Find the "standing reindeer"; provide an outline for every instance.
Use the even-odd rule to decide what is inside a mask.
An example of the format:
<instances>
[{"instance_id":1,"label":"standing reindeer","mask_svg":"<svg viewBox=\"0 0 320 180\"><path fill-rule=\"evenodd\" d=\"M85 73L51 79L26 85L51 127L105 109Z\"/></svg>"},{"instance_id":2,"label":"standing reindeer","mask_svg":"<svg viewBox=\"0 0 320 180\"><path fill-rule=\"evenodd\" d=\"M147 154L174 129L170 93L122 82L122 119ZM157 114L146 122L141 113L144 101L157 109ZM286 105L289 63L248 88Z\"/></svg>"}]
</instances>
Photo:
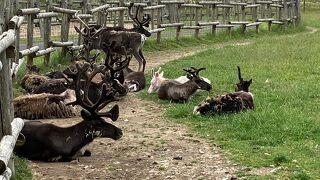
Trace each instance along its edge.
<instances>
[{"instance_id":1,"label":"standing reindeer","mask_svg":"<svg viewBox=\"0 0 320 180\"><path fill-rule=\"evenodd\" d=\"M101 93L97 101L93 102L88 98L90 84L93 77L98 73L104 73L105 66L94 65L93 69L91 71L89 63L83 65L76 64L76 71L68 70L67 75L72 78L75 84L76 103L82 107L81 114L83 120L77 124L65 128L56 126L52 124L46 123L27 121L24 126L21 132L25 137L26 141L22 146L16 148L15 151L17 155L33 160L50 161L70 161L81 156L90 156L91 152L83 148L91 142L97 137L110 138L117 140L122 137L122 130L111 124L105 121L102 117L107 117L115 121L118 119L119 113L119 109L118 105L114 105L110 111L104 112L98 112L111 102L116 100L115 96L116 92L108 83L103 83L101 87ZM86 79L84 88L80 83L82 79Z\"/></svg>"},{"instance_id":2,"label":"standing reindeer","mask_svg":"<svg viewBox=\"0 0 320 180\"><path fill-rule=\"evenodd\" d=\"M78 13L75 14L75 17L86 27L81 32L75 25L75 30L79 33L84 37L84 48L88 53L93 49L98 49L103 50L106 54L107 52L104 44L110 44L115 41L115 44L111 51L122 55L122 45L127 49L132 49L133 56L138 60L139 66L138 71L144 72L145 68L146 61L143 55L142 50L143 46L147 37L151 36L151 33L144 29L143 26L147 26L151 18L143 19L141 23L137 17L137 12L134 19L130 12L133 5L132 2L129 7L129 13L134 22L139 25L131 29L127 29L122 27L107 27L103 28L100 26L96 26L90 27L82 20L78 17Z\"/></svg>"}]
</instances>

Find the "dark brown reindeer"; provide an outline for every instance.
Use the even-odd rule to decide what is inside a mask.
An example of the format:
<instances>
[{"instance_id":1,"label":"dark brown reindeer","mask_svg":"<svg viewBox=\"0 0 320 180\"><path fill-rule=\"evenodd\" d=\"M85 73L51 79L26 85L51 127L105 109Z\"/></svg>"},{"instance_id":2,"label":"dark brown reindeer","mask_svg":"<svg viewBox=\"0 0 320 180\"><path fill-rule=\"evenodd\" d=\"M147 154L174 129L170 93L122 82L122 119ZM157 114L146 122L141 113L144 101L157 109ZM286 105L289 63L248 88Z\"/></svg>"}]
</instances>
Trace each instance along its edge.
<instances>
[{"instance_id":1,"label":"dark brown reindeer","mask_svg":"<svg viewBox=\"0 0 320 180\"><path fill-rule=\"evenodd\" d=\"M123 67L120 71L118 69L116 72L112 71L111 72L116 79L128 89L128 91L133 92L137 92L143 89L144 89L146 82L144 72L136 72L131 69L128 67L132 56L128 55L129 53L130 55L130 51L131 50L127 51L124 49L126 61L121 60L122 56L118 54L114 54L110 52L106 53L108 54L106 59L105 64L109 69L113 68L110 66ZM118 62L125 62L125 66L124 66L120 63Z\"/></svg>"},{"instance_id":2,"label":"dark brown reindeer","mask_svg":"<svg viewBox=\"0 0 320 180\"><path fill-rule=\"evenodd\" d=\"M238 65L238 73L239 83L236 84L236 88L235 90L236 92L219 95L213 97L209 97L194 108L193 113L194 114L198 115L203 114L218 114L232 112L230 113L235 113L248 109L254 109L253 94L249 91L249 87L252 82L252 78L248 81L244 80L241 76L240 68Z\"/></svg>"},{"instance_id":3,"label":"dark brown reindeer","mask_svg":"<svg viewBox=\"0 0 320 180\"><path fill-rule=\"evenodd\" d=\"M238 73L239 83L236 84L235 92L236 91L242 91L249 92L249 86L251 85L252 81L252 79L248 80L243 80L242 76L241 78L241 73L239 65L237 68L238 68Z\"/></svg>"},{"instance_id":4,"label":"dark brown reindeer","mask_svg":"<svg viewBox=\"0 0 320 180\"><path fill-rule=\"evenodd\" d=\"M132 28L126 28L121 26L109 27L104 27L100 25L91 25L89 26L85 25L86 28L80 30L76 27L75 26L76 31L82 34L90 33L91 35L95 33L99 30L102 29L106 29L110 31L114 30L115 31L126 31L139 33L145 35L146 37L150 37L152 34L146 29L143 27L149 27L149 23L151 19L149 15L147 16L143 16L143 19L140 21L138 17L138 13L140 8L144 8L142 6L138 6L136 10L135 16L131 13L134 3L130 3L129 7L128 8L128 14L134 23L134 27ZM82 20L78 18L80 21L81 23L82 21ZM74 16L78 17L77 14Z\"/></svg>"},{"instance_id":5,"label":"dark brown reindeer","mask_svg":"<svg viewBox=\"0 0 320 180\"><path fill-rule=\"evenodd\" d=\"M76 71L69 70L68 75L74 80L76 89L76 103L82 107L81 115L83 120L77 124L69 127L59 127L52 124L39 122L40 121L26 121L21 133L25 136L26 142L21 146L16 148L15 151L17 155L31 160L50 161L70 161L81 156L90 156L91 152L83 148L91 142L97 137L110 138L117 140L122 137L122 130L104 120L103 117L107 117L115 121L118 119L119 113L119 108L116 104L111 110L106 112L98 112L111 102L116 100L114 91L110 88L110 84L103 83L101 91L102 92L97 102L91 102L88 97L89 92L90 81L98 72L102 72L105 67L96 65L91 71L90 69L90 65L86 63L82 66L80 65L76 65ZM87 80L83 89L81 87L80 82L82 78Z\"/></svg>"},{"instance_id":6,"label":"dark brown reindeer","mask_svg":"<svg viewBox=\"0 0 320 180\"><path fill-rule=\"evenodd\" d=\"M124 85L127 86L129 91L132 92L137 92L145 88L146 84L146 81L144 72L136 72L129 68L129 67L125 67L123 71L124 75Z\"/></svg>"},{"instance_id":7,"label":"dark brown reindeer","mask_svg":"<svg viewBox=\"0 0 320 180\"><path fill-rule=\"evenodd\" d=\"M191 95L195 93L197 89L202 89L208 91L210 91L212 88L211 84L210 84L205 81L198 75L201 70L205 70L205 68L196 69L196 68L191 67L191 70L188 70L182 69L187 72L187 78L191 80L182 84L174 80L164 80L161 84L158 92L158 96L160 99L167 100L171 100L175 102L186 102L191 96Z\"/></svg>"},{"instance_id":8,"label":"dark brown reindeer","mask_svg":"<svg viewBox=\"0 0 320 180\"><path fill-rule=\"evenodd\" d=\"M66 78L58 79L52 79L46 76L40 75L39 72L41 70L34 65L30 67L27 67L29 70L27 74L23 77L20 84L21 84L22 88L26 90L27 92L36 94L45 93L58 94L62 93L67 90L68 86L68 82Z\"/></svg>"},{"instance_id":9,"label":"dark brown reindeer","mask_svg":"<svg viewBox=\"0 0 320 180\"><path fill-rule=\"evenodd\" d=\"M123 53L122 48L123 46L127 49L132 49L132 54L137 60L139 64L138 71L144 72L145 68L146 61L143 55L142 50L146 39L145 36L137 32L123 29L124 30L116 31L119 29L107 28L101 28L97 30L93 27L90 27L75 14L75 15L84 26L86 30L81 31L75 26L76 31L81 34L84 38L84 50L88 52L94 49L98 49L103 50L106 54L107 52L103 44L112 44L112 42L115 42L114 46L111 48L111 52L117 53L119 54Z\"/></svg>"}]
</instances>

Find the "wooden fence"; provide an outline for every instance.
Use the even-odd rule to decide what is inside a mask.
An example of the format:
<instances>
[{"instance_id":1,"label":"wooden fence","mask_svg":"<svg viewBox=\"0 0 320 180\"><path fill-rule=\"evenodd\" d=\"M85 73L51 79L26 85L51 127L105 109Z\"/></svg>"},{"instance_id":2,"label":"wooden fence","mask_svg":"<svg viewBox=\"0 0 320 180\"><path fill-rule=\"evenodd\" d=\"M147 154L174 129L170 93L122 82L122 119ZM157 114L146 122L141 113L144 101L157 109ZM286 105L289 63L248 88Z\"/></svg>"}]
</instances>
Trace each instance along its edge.
<instances>
[{"instance_id":1,"label":"wooden fence","mask_svg":"<svg viewBox=\"0 0 320 180\"><path fill-rule=\"evenodd\" d=\"M19 118L13 119L14 115L13 106L12 82L10 74L11 66L11 62L15 56L15 48L14 43L17 37L17 33L20 26L23 20L23 17L13 16L13 11L15 7L15 1L6 0L1 2L0 11L0 60L1 64L0 69L0 140L0 179L10 179L14 172L13 150L19 135L24 123L22 119Z\"/></svg>"},{"instance_id":2,"label":"wooden fence","mask_svg":"<svg viewBox=\"0 0 320 180\"><path fill-rule=\"evenodd\" d=\"M300 0L241 0L199 1L196 3L186 3L183 1L174 1L158 0L145 3L135 3L135 7L142 6L143 8L138 17L142 18L144 14L148 14L151 18L149 30L157 40L158 42L169 33L174 35L177 40L183 35L193 31L194 36L198 37L200 33L206 31L215 34L218 29L226 29L229 34L236 27L241 27L244 33L251 26L258 34L261 23L267 23L269 32L273 24L286 26L290 23L295 26L300 20ZM78 49L82 42L81 35L74 32L73 25L82 26L73 15L78 11L82 12L78 15L88 24L95 24L111 26L132 26L132 22L128 16L128 10L129 2L125 2L124 0L116 1L99 0L92 3L88 0L63 0L59 3L52 3L52 0L46 0L44 4L38 3L33 0L20 1L17 15L25 17L27 29L26 36L26 49L20 50L17 58L21 58L27 55L27 63L32 66L34 57L44 56L44 64L48 65L50 57L50 53L56 50L56 47L61 47L63 57L69 49ZM59 42L50 39L54 37L51 30L52 26L61 26ZM43 48L34 45L34 38L42 39L43 43ZM35 25L39 26L41 32L35 35L34 31ZM70 37L77 36L77 42L71 41Z\"/></svg>"}]
</instances>

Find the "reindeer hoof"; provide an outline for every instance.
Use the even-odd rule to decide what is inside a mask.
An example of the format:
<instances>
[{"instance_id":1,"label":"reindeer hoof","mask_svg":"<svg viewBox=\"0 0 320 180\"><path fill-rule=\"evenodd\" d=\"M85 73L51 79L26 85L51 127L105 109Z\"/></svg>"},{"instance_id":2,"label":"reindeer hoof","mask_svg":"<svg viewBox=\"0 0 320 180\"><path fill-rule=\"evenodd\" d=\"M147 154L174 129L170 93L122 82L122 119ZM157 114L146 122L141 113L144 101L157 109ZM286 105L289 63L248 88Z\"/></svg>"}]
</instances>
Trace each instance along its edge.
<instances>
[{"instance_id":1,"label":"reindeer hoof","mask_svg":"<svg viewBox=\"0 0 320 180\"><path fill-rule=\"evenodd\" d=\"M83 156L88 157L92 156L91 155L91 151L87 150L85 150L85 153L84 151Z\"/></svg>"}]
</instances>

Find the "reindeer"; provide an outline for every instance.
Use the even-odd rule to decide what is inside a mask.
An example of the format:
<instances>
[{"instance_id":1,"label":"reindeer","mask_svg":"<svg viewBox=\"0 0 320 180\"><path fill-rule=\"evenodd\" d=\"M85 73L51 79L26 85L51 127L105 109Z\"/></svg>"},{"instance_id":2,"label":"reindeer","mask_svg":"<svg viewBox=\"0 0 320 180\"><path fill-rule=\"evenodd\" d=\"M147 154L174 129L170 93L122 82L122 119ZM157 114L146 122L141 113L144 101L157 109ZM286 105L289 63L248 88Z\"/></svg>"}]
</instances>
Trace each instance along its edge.
<instances>
[{"instance_id":1,"label":"reindeer","mask_svg":"<svg viewBox=\"0 0 320 180\"><path fill-rule=\"evenodd\" d=\"M13 100L14 108L14 113L15 117L19 117L25 119L33 120L34 119L38 119L61 118L68 118L76 116L75 109L73 106L66 105L66 104L75 100L75 94L73 90L69 90L69 89L60 94L55 94L43 93L39 94L23 95L18 97Z\"/></svg>"},{"instance_id":2,"label":"reindeer","mask_svg":"<svg viewBox=\"0 0 320 180\"><path fill-rule=\"evenodd\" d=\"M252 78L248 81L244 80L241 76L240 68L238 65L238 77L240 82L236 84L236 88L235 90L236 92L219 95L213 97L209 97L194 108L193 113L197 115L210 113L213 114L219 114L229 112L238 112L242 111L246 109L254 109L253 94L249 92L249 87L252 82Z\"/></svg>"},{"instance_id":3,"label":"reindeer","mask_svg":"<svg viewBox=\"0 0 320 180\"><path fill-rule=\"evenodd\" d=\"M136 10L135 17L134 16L131 12L133 10L131 10L134 4L135 3L130 3L129 7L128 8L128 13L129 17L133 20L134 24L134 27L132 28L127 28L119 26L111 27L104 27L100 25L92 25L87 27L89 27L89 31L90 33L94 33L98 31L103 28L108 30L110 31L114 30L115 31L123 31L134 32L142 34L146 36L146 37L150 37L152 34L146 29L143 27L149 27L149 23L151 19L149 15L145 17L144 15L142 20L141 22L138 18L138 13L140 8L144 8L142 6L138 6ZM87 29L82 29L84 30L80 32L82 32L86 33ZM75 27L77 32L81 31L76 27Z\"/></svg>"},{"instance_id":4,"label":"reindeer","mask_svg":"<svg viewBox=\"0 0 320 180\"><path fill-rule=\"evenodd\" d=\"M201 70L205 70L205 68L195 69L197 68L191 67L192 70L188 70L182 69L188 73L187 76L190 81L187 82L182 84L176 81L168 80L163 81L160 86L158 93L158 97L161 99L165 100L172 100L175 102L186 102L191 96L191 95L195 93L197 89L203 89L209 92L212 88L212 86L206 82L198 75Z\"/></svg>"},{"instance_id":5,"label":"reindeer","mask_svg":"<svg viewBox=\"0 0 320 180\"><path fill-rule=\"evenodd\" d=\"M101 28L97 30L93 27L90 28L84 21L79 18L76 12L75 17L85 26L85 30L81 31L75 25L75 30L79 33L84 37L84 45L85 43L84 50L89 52L93 49L98 49L103 50L106 54L107 51L104 44L110 44L115 41L115 46L111 50L111 51L119 54L123 53L122 50L122 45L127 49L132 49L133 56L138 60L139 66L138 71L144 72L145 68L146 61L143 55L142 50L144 44L146 39L145 35L150 36L143 27L145 25L151 20L147 19L140 22L137 17L133 20L140 24L138 28L128 29L121 29L121 31L117 31L121 28ZM141 32L145 34L143 34L137 32Z\"/></svg>"},{"instance_id":6,"label":"reindeer","mask_svg":"<svg viewBox=\"0 0 320 180\"><path fill-rule=\"evenodd\" d=\"M129 91L132 92L137 92L145 88L146 82L145 76L144 72L136 72L129 68L129 67L125 67L123 71L124 75L124 85L127 86Z\"/></svg>"},{"instance_id":7,"label":"reindeer","mask_svg":"<svg viewBox=\"0 0 320 180\"><path fill-rule=\"evenodd\" d=\"M60 127L47 123L26 121L21 133L25 136L26 142L21 146L16 148L15 151L17 155L33 160L48 161L70 161L82 156L90 156L92 153L84 148L97 137L110 138L117 140L122 137L122 130L104 120L103 117L106 117L116 121L119 115L119 109L118 105L114 105L110 111L104 112L98 112L111 102L112 102L118 99L115 97L116 91L110 88L110 83L104 83L101 87L101 93L97 102L92 102L88 97L90 84L93 77L98 73L103 73L105 68L103 65L95 65L91 71L90 68L90 64L86 63L82 66L78 64L76 66L76 71L69 70L67 76L72 78L75 84L76 103L82 107L81 113L82 121L70 127ZM81 79L86 79L85 86L81 88Z\"/></svg>"},{"instance_id":8,"label":"reindeer","mask_svg":"<svg viewBox=\"0 0 320 180\"><path fill-rule=\"evenodd\" d=\"M161 71L161 67L159 67L159 68L155 73L153 68L152 70L152 78L150 82L150 85L148 89L148 93L150 94L158 91L160 87L161 83L169 79L164 78L164 73L165 72ZM187 82L191 80L186 77L188 76L181 76L172 80L182 84ZM211 81L208 79L204 77L200 77L209 84L211 85ZM201 90L206 90L204 89L198 89Z\"/></svg>"},{"instance_id":9,"label":"reindeer","mask_svg":"<svg viewBox=\"0 0 320 180\"><path fill-rule=\"evenodd\" d=\"M45 76L39 74L40 69L34 65L30 67L28 65L27 68L29 69L27 74L23 77L20 84L21 84L22 88L26 90L27 92L37 94L43 93L60 94L67 90L68 86L68 81L66 78L60 79L51 79Z\"/></svg>"},{"instance_id":10,"label":"reindeer","mask_svg":"<svg viewBox=\"0 0 320 180\"><path fill-rule=\"evenodd\" d=\"M239 65L237 68L238 68L238 73L239 83L236 84L235 91L242 91L249 92L249 86L251 85L252 81L252 79L248 80L243 80L242 76L241 78L241 73Z\"/></svg>"},{"instance_id":11,"label":"reindeer","mask_svg":"<svg viewBox=\"0 0 320 180\"><path fill-rule=\"evenodd\" d=\"M130 56L126 55L126 60L128 60L125 67L116 73L113 73L116 79L128 89L128 91L132 92L136 92L141 90L144 89L146 82L144 72L136 72L129 68L128 66L132 57L133 56ZM115 55L113 53L109 52L107 57L106 62L109 61L106 65L109 69L111 68L109 64L113 64L117 66L118 66L122 63L119 64L119 59L121 59L121 56ZM124 54L128 54L127 50Z\"/></svg>"}]
</instances>

